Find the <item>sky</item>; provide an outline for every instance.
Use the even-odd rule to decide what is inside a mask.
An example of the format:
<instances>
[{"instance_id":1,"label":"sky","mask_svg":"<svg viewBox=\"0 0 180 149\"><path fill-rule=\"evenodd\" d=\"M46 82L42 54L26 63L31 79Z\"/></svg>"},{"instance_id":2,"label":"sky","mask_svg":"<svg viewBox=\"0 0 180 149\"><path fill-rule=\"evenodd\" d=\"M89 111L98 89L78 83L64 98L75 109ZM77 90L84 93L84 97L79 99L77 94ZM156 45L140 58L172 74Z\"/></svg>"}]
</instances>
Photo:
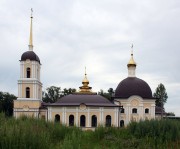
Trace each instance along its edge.
<instances>
[{"instance_id":1,"label":"sky","mask_svg":"<svg viewBox=\"0 0 180 149\"><path fill-rule=\"evenodd\" d=\"M176 116L180 116L180 73L179 64L180 50L179 46L180 36L180 0L98 0L30 0L1 0L0 3L0 82L0 91L12 93L17 96L18 91L17 82L20 76L20 61L22 53L28 50L28 46L30 25L30 9L33 8L33 38L34 52L39 56L42 65L41 74L41 80L43 84L43 90L53 85L63 88L74 88L78 89L84 77L84 68L87 67L87 76L93 91L98 92L101 88L106 92L111 86L114 90L120 82L127 77L127 64L130 58L131 48L132 42L134 46L134 58L137 64L136 72L136 76L142 79L148 83L154 93L157 86L161 83L165 86L168 96L167 102L165 105L166 112L174 112Z\"/></svg>"}]
</instances>

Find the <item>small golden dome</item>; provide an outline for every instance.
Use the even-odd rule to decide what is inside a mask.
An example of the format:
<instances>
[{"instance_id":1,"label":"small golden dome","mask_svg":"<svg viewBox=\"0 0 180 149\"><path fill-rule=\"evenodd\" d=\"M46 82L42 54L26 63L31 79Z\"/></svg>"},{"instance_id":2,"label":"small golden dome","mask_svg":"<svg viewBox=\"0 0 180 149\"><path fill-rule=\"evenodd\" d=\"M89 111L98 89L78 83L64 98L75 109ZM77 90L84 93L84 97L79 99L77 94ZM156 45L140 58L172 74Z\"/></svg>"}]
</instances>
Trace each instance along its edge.
<instances>
[{"instance_id":1,"label":"small golden dome","mask_svg":"<svg viewBox=\"0 0 180 149\"><path fill-rule=\"evenodd\" d=\"M78 87L80 88L80 91L78 92L83 93L91 93L91 91L92 87L87 86L89 85L89 80L87 79L86 68L85 69L85 76L82 82L83 86Z\"/></svg>"},{"instance_id":2,"label":"small golden dome","mask_svg":"<svg viewBox=\"0 0 180 149\"><path fill-rule=\"evenodd\" d=\"M127 65L128 67L133 65L136 66L136 63L133 58L133 54L131 54L131 57Z\"/></svg>"},{"instance_id":3,"label":"small golden dome","mask_svg":"<svg viewBox=\"0 0 180 149\"><path fill-rule=\"evenodd\" d=\"M87 74L85 74L85 76L82 82L83 83L88 83L89 85L89 82L87 78Z\"/></svg>"},{"instance_id":4,"label":"small golden dome","mask_svg":"<svg viewBox=\"0 0 180 149\"><path fill-rule=\"evenodd\" d=\"M128 67L131 66L135 66L136 68L136 63L133 58L133 43L131 47L132 48L131 55L131 57L127 65Z\"/></svg>"}]
</instances>

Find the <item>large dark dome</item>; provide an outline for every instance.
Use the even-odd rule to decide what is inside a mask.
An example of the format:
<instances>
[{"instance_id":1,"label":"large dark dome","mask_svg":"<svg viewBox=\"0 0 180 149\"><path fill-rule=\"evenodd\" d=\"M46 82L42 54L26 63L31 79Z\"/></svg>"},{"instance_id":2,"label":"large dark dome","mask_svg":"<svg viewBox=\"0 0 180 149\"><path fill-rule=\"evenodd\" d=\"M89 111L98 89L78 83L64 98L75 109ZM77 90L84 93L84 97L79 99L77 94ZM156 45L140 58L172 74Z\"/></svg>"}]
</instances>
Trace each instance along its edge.
<instances>
[{"instance_id":1,"label":"large dark dome","mask_svg":"<svg viewBox=\"0 0 180 149\"><path fill-rule=\"evenodd\" d=\"M140 79L136 77L129 77L120 82L116 89L115 93L115 97L124 98L128 98L133 95L137 95L142 97L143 98L152 98L152 93L151 89L147 83L141 79Z\"/></svg>"},{"instance_id":2,"label":"large dark dome","mask_svg":"<svg viewBox=\"0 0 180 149\"><path fill-rule=\"evenodd\" d=\"M24 52L21 57L21 61L26 61L26 59L28 59L36 61L40 63L40 60L38 56L32 51L26 51L28 52Z\"/></svg>"}]
</instances>

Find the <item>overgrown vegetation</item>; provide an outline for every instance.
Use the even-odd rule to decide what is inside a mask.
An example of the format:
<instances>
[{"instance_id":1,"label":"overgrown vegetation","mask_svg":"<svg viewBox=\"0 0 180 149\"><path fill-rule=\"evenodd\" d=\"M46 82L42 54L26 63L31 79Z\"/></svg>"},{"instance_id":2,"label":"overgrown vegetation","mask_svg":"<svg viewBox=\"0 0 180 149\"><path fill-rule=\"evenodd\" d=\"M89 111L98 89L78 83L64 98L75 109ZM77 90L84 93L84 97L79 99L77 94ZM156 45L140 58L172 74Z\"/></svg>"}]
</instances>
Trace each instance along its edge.
<instances>
[{"instance_id":1,"label":"overgrown vegetation","mask_svg":"<svg viewBox=\"0 0 180 149\"><path fill-rule=\"evenodd\" d=\"M21 119L7 118L4 114L0 114L0 137L1 135L0 144L0 148L9 149L58 149L97 149L101 148L106 149L110 148L117 149L132 149L136 148L140 149L159 148L157 149L172 148L180 148L180 121L174 120L159 120L161 121L154 120L148 121L144 121L137 123L133 122L126 128L115 128L111 127L107 128L100 127L94 131L82 131L81 129L74 127L67 127L59 124L47 122L43 120L39 120L25 117L19 118Z\"/></svg>"}]
</instances>

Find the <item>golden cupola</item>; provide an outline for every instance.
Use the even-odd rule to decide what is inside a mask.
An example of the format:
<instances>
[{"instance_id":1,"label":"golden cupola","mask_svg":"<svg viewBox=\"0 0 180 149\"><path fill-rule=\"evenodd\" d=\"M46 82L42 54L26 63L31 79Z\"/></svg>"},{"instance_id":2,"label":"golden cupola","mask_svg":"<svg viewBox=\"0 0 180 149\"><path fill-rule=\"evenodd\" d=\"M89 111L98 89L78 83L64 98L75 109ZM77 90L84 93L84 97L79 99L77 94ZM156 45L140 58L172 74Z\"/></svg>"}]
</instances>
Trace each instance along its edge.
<instances>
[{"instance_id":1,"label":"golden cupola","mask_svg":"<svg viewBox=\"0 0 180 149\"><path fill-rule=\"evenodd\" d=\"M131 57L127 65L128 67L131 66L135 66L136 68L136 62L134 61L133 54L133 50L131 53Z\"/></svg>"},{"instance_id":2,"label":"golden cupola","mask_svg":"<svg viewBox=\"0 0 180 149\"><path fill-rule=\"evenodd\" d=\"M88 86L89 84L89 80L88 82L86 71L86 67L85 69L85 76L82 82L83 86L79 87L80 89L80 91L78 92L83 93L91 93L91 91L92 87Z\"/></svg>"}]
</instances>

